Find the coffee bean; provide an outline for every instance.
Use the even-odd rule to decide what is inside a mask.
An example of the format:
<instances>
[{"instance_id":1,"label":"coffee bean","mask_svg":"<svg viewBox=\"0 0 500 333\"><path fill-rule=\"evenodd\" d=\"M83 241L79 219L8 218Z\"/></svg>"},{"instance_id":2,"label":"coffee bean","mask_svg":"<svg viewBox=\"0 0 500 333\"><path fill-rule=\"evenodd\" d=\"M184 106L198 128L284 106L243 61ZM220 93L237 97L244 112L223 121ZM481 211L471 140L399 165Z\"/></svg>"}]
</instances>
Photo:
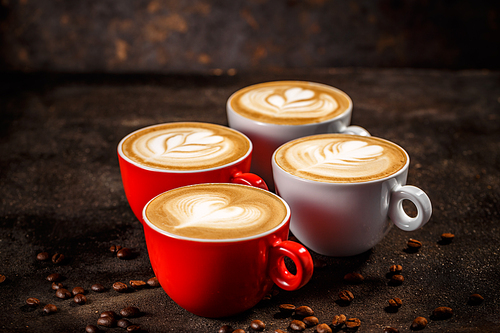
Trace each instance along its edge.
<instances>
[{"instance_id":1,"label":"coffee bean","mask_svg":"<svg viewBox=\"0 0 500 333\"><path fill-rule=\"evenodd\" d=\"M342 301L347 302L351 302L354 298L354 296L351 292L347 290L342 290L338 295L338 296Z\"/></svg>"},{"instance_id":2,"label":"coffee bean","mask_svg":"<svg viewBox=\"0 0 500 333\"><path fill-rule=\"evenodd\" d=\"M390 283L392 285L401 285L404 281L404 277L402 275L398 274L391 276Z\"/></svg>"},{"instance_id":3,"label":"coffee bean","mask_svg":"<svg viewBox=\"0 0 500 333\"><path fill-rule=\"evenodd\" d=\"M106 289L103 285L99 284L94 284L91 286L91 290L97 292L101 293L105 291L106 291Z\"/></svg>"},{"instance_id":4,"label":"coffee bean","mask_svg":"<svg viewBox=\"0 0 500 333\"><path fill-rule=\"evenodd\" d=\"M72 294L74 295L81 294L85 294L85 290L81 287L74 287L72 290Z\"/></svg>"},{"instance_id":5,"label":"coffee bean","mask_svg":"<svg viewBox=\"0 0 500 333\"><path fill-rule=\"evenodd\" d=\"M260 320L253 320L250 325L251 328L256 331L262 331L264 330L266 326L265 323Z\"/></svg>"},{"instance_id":6,"label":"coffee bean","mask_svg":"<svg viewBox=\"0 0 500 333\"><path fill-rule=\"evenodd\" d=\"M420 330L424 329L427 325L428 322L426 318L422 317L417 317L413 322L410 327L413 330Z\"/></svg>"},{"instance_id":7,"label":"coffee bean","mask_svg":"<svg viewBox=\"0 0 500 333\"><path fill-rule=\"evenodd\" d=\"M93 325L87 325L85 329L85 332L88 333L96 333L100 332L99 328Z\"/></svg>"},{"instance_id":8,"label":"coffee bean","mask_svg":"<svg viewBox=\"0 0 500 333\"><path fill-rule=\"evenodd\" d=\"M6 281L6 276L0 274L0 284Z\"/></svg>"},{"instance_id":9,"label":"coffee bean","mask_svg":"<svg viewBox=\"0 0 500 333\"><path fill-rule=\"evenodd\" d=\"M49 253L47 252L41 252L39 253L38 253L36 258L38 259L36 260L44 261L48 260L50 257Z\"/></svg>"},{"instance_id":10,"label":"coffee bean","mask_svg":"<svg viewBox=\"0 0 500 333\"><path fill-rule=\"evenodd\" d=\"M121 328L127 328L127 327L132 325L132 323L127 319L124 318L117 321L117 326Z\"/></svg>"},{"instance_id":11,"label":"coffee bean","mask_svg":"<svg viewBox=\"0 0 500 333\"><path fill-rule=\"evenodd\" d=\"M398 274L402 272L403 269L401 265L391 265L389 269L390 273Z\"/></svg>"},{"instance_id":12,"label":"coffee bean","mask_svg":"<svg viewBox=\"0 0 500 333\"><path fill-rule=\"evenodd\" d=\"M123 248L116 253L116 254L119 259L127 260L132 258L133 254L131 250L128 248Z\"/></svg>"},{"instance_id":13,"label":"coffee bean","mask_svg":"<svg viewBox=\"0 0 500 333\"><path fill-rule=\"evenodd\" d=\"M342 326L346 321L347 319L345 315L341 314L342 315L335 315L333 320L332 321L332 325L335 327L333 328L338 328Z\"/></svg>"},{"instance_id":14,"label":"coffee bean","mask_svg":"<svg viewBox=\"0 0 500 333\"><path fill-rule=\"evenodd\" d=\"M279 311L285 315L290 315L294 312L296 307L294 305L290 304L281 304L279 307Z\"/></svg>"},{"instance_id":15,"label":"coffee bean","mask_svg":"<svg viewBox=\"0 0 500 333\"><path fill-rule=\"evenodd\" d=\"M294 331L304 331L306 328L306 324L303 322L299 320L292 320L289 326L290 329Z\"/></svg>"},{"instance_id":16,"label":"coffee bean","mask_svg":"<svg viewBox=\"0 0 500 333\"><path fill-rule=\"evenodd\" d=\"M389 305L389 306L394 307L398 307L402 306L402 300L398 298L393 298L388 301Z\"/></svg>"},{"instance_id":17,"label":"coffee bean","mask_svg":"<svg viewBox=\"0 0 500 333\"><path fill-rule=\"evenodd\" d=\"M115 282L112 286L114 290L121 293L124 292L128 291L128 287L125 283L119 282Z\"/></svg>"},{"instance_id":18,"label":"coffee bean","mask_svg":"<svg viewBox=\"0 0 500 333\"><path fill-rule=\"evenodd\" d=\"M151 287L160 287L160 284L157 278L158 277L153 277L147 280L147 284Z\"/></svg>"},{"instance_id":19,"label":"coffee bean","mask_svg":"<svg viewBox=\"0 0 500 333\"><path fill-rule=\"evenodd\" d=\"M57 253L52 256L52 262L55 264L59 264L63 263L63 262L65 258L65 256L63 254Z\"/></svg>"},{"instance_id":20,"label":"coffee bean","mask_svg":"<svg viewBox=\"0 0 500 333\"><path fill-rule=\"evenodd\" d=\"M326 261L321 259L315 258L313 258L313 265L314 269L320 269L326 267L328 265Z\"/></svg>"},{"instance_id":21,"label":"coffee bean","mask_svg":"<svg viewBox=\"0 0 500 333\"><path fill-rule=\"evenodd\" d=\"M237 329L232 332L233 333L247 333L242 329Z\"/></svg>"},{"instance_id":22,"label":"coffee bean","mask_svg":"<svg viewBox=\"0 0 500 333\"><path fill-rule=\"evenodd\" d=\"M51 274L46 277L47 281L52 282L58 282L62 280L62 278L61 274L57 273L52 273L54 274Z\"/></svg>"},{"instance_id":23,"label":"coffee bean","mask_svg":"<svg viewBox=\"0 0 500 333\"><path fill-rule=\"evenodd\" d=\"M33 297L29 297L26 301L27 305L34 307L38 306L40 303L39 299Z\"/></svg>"},{"instance_id":24,"label":"coffee bean","mask_svg":"<svg viewBox=\"0 0 500 333\"><path fill-rule=\"evenodd\" d=\"M107 327L115 327L117 323L117 320L114 318L110 316L103 316L105 317L100 317L97 321L97 325Z\"/></svg>"},{"instance_id":25,"label":"coffee bean","mask_svg":"<svg viewBox=\"0 0 500 333\"><path fill-rule=\"evenodd\" d=\"M441 239L443 243L451 243L455 236L454 234L450 233L444 233L441 235Z\"/></svg>"},{"instance_id":26,"label":"coffee bean","mask_svg":"<svg viewBox=\"0 0 500 333\"><path fill-rule=\"evenodd\" d=\"M391 327L387 327L384 329L384 333L399 333L399 330L395 328Z\"/></svg>"},{"instance_id":27,"label":"coffee bean","mask_svg":"<svg viewBox=\"0 0 500 333\"><path fill-rule=\"evenodd\" d=\"M434 309L432 314L434 318L435 319L439 320L451 318L453 314L453 310L451 308L442 306L444 307L439 307L435 309Z\"/></svg>"},{"instance_id":28,"label":"coffee bean","mask_svg":"<svg viewBox=\"0 0 500 333\"><path fill-rule=\"evenodd\" d=\"M86 304L87 300L86 296L82 294L76 294L74 297L74 302L77 304L82 305Z\"/></svg>"},{"instance_id":29,"label":"coffee bean","mask_svg":"<svg viewBox=\"0 0 500 333\"><path fill-rule=\"evenodd\" d=\"M111 317L115 319L119 318L117 317L119 316L115 313L117 312L112 311L105 311L100 314L100 317Z\"/></svg>"},{"instance_id":30,"label":"coffee bean","mask_svg":"<svg viewBox=\"0 0 500 333\"><path fill-rule=\"evenodd\" d=\"M469 297L469 304L473 305L477 305L481 304L484 300L483 296L479 295L481 294L474 293L476 294L471 294Z\"/></svg>"},{"instance_id":31,"label":"coffee bean","mask_svg":"<svg viewBox=\"0 0 500 333\"><path fill-rule=\"evenodd\" d=\"M347 328L352 329L359 328L361 324L361 323L360 319L356 318L350 318L346 320L345 324Z\"/></svg>"},{"instance_id":32,"label":"coffee bean","mask_svg":"<svg viewBox=\"0 0 500 333\"><path fill-rule=\"evenodd\" d=\"M59 282L53 282L51 287L53 291L54 290L57 290L61 288L64 288L63 284Z\"/></svg>"},{"instance_id":33,"label":"coffee bean","mask_svg":"<svg viewBox=\"0 0 500 333\"><path fill-rule=\"evenodd\" d=\"M408 248L415 250L420 249L422 247L422 243L420 241L413 239L410 238L408 242L407 243Z\"/></svg>"},{"instance_id":34,"label":"coffee bean","mask_svg":"<svg viewBox=\"0 0 500 333\"><path fill-rule=\"evenodd\" d=\"M110 252L117 254L116 253L122 249L123 248L119 245L113 245L109 248Z\"/></svg>"},{"instance_id":35,"label":"coffee bean","mask_svg":"<svg viewBox=\"0 0 500 333\"><path fill-rule=\"evenodd\" d=\"M120 309L120 314L122 317L129 318L137 317L139 316L141 312L140 312L139 308L130 306L131 307L127 307L121 310Z\"/></svg>"},{"instance_id":36,"label":"coffee bean","mask_svg":"<svg viewBox=\"0 0 500 333\"><path fill-rule=\"evenodd\" d=\"M72 296L70 292L66 289L65 288L61 288L55 291L57 292L55 293L56 297L60 298L61 299L67 299L71 297Z\"/></svg>"},{"instance_id":37,"label":"coffee bean","mask_svg":"<svg viewBox=\"0 0 500 333\"><path fill-rule=\"evenodd\" d=\"M139 289L145 286L146 286L146 282L139 280L130 280L129 282L130 286L134 288L135 289Z\"/></svg>"},{"instance_id":38,"label":"coffee bean","mask_svg":"<svg viewBox=\"0 0 500 333\"><path fill-rule=\"evenodd\" d=\"M233 332L233 328L231 326L227 325L223 325L218 331L218 333L231 333Z\"/></svg>"},{"instance_id":39,"label":"coffee bean","mask_svg":"<svg viewBox=\"0 0 500 333\"><path fill-rule=\"evenodd\" d=\"M332 333L332 329L325 323L321 323L323 324L319 324L316 328L316 332L319 333Z\"/></svg>"},{"instance_id":40,"label":"coffee bean","mask_svg":"<svg viewBox=\"0 0 500 333\"><path fill-rule=\"evenodd\" d=\"M141 331L141 327L138 325L134 325L136 324L132 325L131 325L127 327L127 332L139 332Z\"/></svg>"},{"instance_id":41,"label":"coffee bean","mask_svg":"<svg viewBox=\"0 0 500 333\"><path fill-rule=\"evenodd\" d=\"M310 327L315 326L319 324L319 321L317 317L313 316L308 316L303 319L303 322L307 325L305 326Z\"/></svg>"},{"instance_id":42,"label":"coffee bean","mask_svg":"<svg viewBox=\"0 0 500 333\"><path fill-rule=\"evenodd\" d=\"M305 317L309 316L313 316L314 314L314 312L310 307L306 306L300 306L295 309L295 314L299 316Z\"/></svg>"},{"instance_id":43,"label":"coffee bean","mask_svg":"<svg viewBox=\"0 0 500 333\"><path fill-rule=\"evenodd\" d=\"M43 311L46 314L52 314L57 312L58 310L56 306L52 304L48 304L44 306Z\"/></svg>"},{"instance_id":44,"label":"coffee bean","mask_svg":"<svg viewBox=\"0 0 500 333\"><path fill-rule=\"evenodd\" d=\"M344 280L346 283L353 284L359 284L363 282L364 281L364 277L361 274L354 272L350 273L349 273L344 276Z\"/></svg>"}]
</instances>

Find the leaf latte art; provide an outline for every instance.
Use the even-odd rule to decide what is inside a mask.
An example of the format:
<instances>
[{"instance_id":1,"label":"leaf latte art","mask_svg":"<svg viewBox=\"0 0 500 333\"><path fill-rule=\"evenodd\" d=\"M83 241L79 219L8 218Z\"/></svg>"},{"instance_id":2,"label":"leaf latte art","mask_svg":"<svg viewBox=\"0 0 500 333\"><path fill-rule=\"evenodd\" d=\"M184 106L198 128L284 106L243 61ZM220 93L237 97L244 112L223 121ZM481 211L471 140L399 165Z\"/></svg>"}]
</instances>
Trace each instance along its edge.
<instances>
[{"instance_id":1,"label":"leaf latte art","mask_svg":"<svg viewBox=\"0 0 500 333\"><path fill-rule=\"evenodd\" d=\"M158 197L147 206L147 217L155 225L161 229L177 235L196 238L217 239L237 238L246 237L264 232L273 228L282 222L286 215L286 209L282 202L272 194L266 191L246 186L230 184L201 184L175 189L167 192Z\"/></svg>"},{"instance_id":2,"label":"leaf latte art","mask_svg":"<svg viewBox=\"0 0 500 333\"><path fill-rule=\"evenodd\" d=\"M277 151L275 158L276 163L286 171L299 177L314 180L330 182L353 182L366 181L383 178L400 170L407 163L407 157L403 150L390 142L381 139L370 137L362 137L338 134L325 134L299 139L286 144Z\"/></svg>"}]
</instances>

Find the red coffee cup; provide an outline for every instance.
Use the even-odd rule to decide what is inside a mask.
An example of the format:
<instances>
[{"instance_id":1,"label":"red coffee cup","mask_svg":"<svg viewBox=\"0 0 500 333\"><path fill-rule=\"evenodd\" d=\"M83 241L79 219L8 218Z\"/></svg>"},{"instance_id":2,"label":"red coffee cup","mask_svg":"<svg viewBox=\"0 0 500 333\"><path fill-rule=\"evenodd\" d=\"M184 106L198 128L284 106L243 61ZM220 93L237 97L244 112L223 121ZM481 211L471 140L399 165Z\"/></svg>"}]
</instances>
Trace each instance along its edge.
<instances>
[{"instance_id":1,"label":"red coffee cup","mask_svg":"<svg viewBox=\"0 0 500 333\"><path fill-rule=\"evenodd\" d=\"M296 290L305 285L310 279L313 273L313 262L310 254L306 248L298 243L288 240L290 216L290 209L286 202L271 192L266 192L282 201L286 208L286 217L273 229L253 236L237 239L203 239L181 236L167 232L159 228L148 219L146 213L148 207L156 198L152 199L143 209L144 230L150 261L155 274L166 293L179 305L190 312L203 317L216 318L231 316L251 308L269 293L274 284L285 290ZM290 258L296 266L296 274L290 273L285 265L284 257ZM203 185L193 185L186 188L198 187Z\"/></svg>"},{"instance_id":2,"label":"red coffee cup","mask_svg":"<svg viewBox=\"0 0 500 333\"><path fill-rule=\"evenodd\" d=\"M249 143L249 147L245 154L240 158L232 162L217 167L194 170L176 170L145 166L127 157L123 150L123 143L131 136L145 130L150 130L167 124L159 124L139 129L129 134L121 140L117 148L117 151L124 190L130 206L136 217L142 222L142 210L147 202L158 194L171 189L187 185L202 183L237 183L259 187L267 190L268 188L265 182L257 175L249 173L253 148L252 142L243 134L235 130L219 125L214 124L189 122L169 123L179 127L199 124L210 127L223 129L225 131L231 131L244 138Z\"/></svg>"}]
</instances>

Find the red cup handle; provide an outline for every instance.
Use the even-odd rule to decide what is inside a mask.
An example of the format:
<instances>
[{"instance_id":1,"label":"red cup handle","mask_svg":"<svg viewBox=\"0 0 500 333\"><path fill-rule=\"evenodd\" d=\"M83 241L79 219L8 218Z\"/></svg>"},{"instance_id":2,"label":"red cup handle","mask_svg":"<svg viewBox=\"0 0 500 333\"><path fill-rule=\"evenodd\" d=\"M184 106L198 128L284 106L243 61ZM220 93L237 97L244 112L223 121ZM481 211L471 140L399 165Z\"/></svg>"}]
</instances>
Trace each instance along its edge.
<instances>
[{"instance_id":1,"label":"red cup handle","mask_svg":"<svg viewBox=\"0 0 500 333\"><path fill-rule=\"evenodd\" d=\"M265 190L269 190L267 185L264 180L260 177L252 173L244 173L240 171L237 171L233 173L230 181L233 183L239 184L248 185L260 188Z\"/></svg>"},{"instance_id":2,"label":"red cup handle","mask_svg":"<svg viewBox=\"0 0 500 333\"><path fill-rule=\"evenodd\" d=\"M292 241L284 241L275 245L270 251L270 261L270 276L277 286L285 290L290 291L298 289L305 285L311 278L313 273L313 261L311 256L307 249L302 245ZM294 262L297 271L295 275L289 272L285 265L284 258L286 257L290 258Z\"/></svg>"}]
</instances>

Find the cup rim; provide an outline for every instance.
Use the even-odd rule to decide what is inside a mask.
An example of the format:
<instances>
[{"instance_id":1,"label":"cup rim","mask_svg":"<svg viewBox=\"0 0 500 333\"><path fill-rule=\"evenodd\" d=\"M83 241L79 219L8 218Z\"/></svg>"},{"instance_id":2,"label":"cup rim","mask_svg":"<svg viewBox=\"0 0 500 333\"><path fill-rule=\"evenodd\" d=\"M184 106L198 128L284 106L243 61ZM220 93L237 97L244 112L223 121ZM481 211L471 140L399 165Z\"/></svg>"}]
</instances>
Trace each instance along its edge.
<instances>
[{"instance_id":1,"label":"cup rim","mask_svg":"<svg viewBox=\"0 0 500 333\"><path fill-rule=\"evenodd\" d=\"M405 172L408 168L410 163L410 159L409 155L406 150L399 145L393 142L383 138L372 136L369 138L373 138L387 142L394 145L400 149L404 153L406 157L406 162L400 169L393 173L382 178L366 181L360 181L348 183L332 182L320 181L308 179L303 178L292 174L286 171L280 166L275 162L275 157L279 149L286 144L292 141L303 139L309 137L315 137L319 136L332 135L336 136L340 135L345 136L347 135L355 137L364 137L359 135L338 133L324 133L322 134L317 134L299 138L289 141L279 146L273 153L271 161L272 163L272 169L277 168L288 176L300 181L307 182L315 184L323 184L326 186L330 185L339 186L353 186L371 184L383 182L396 177Z\"/></svg>"},{"instance_id":2,"label":"cup rim","mask_svg":"<svg viewBox=\"0 0 500 333\"><path fill-rule=\"evenodd\" d=\"M246 135L239 131L235 129L225 126L217 124L205 122L198 122L193 121L189 122L171 122L161 123L155 124L140 128L131 132L121 139L117 147L117 152L121 158L137 167L145 170L163 173L170 173L187 174L207 172L221 169L229 167L237 164L244 160L252 153L253 149L253 143ZM229 163L223 165L210 168L190 170L173 170L156 168L143 165L131 159L124 154L122 146L126 139L138 132L146 129L161 126L166 124L207 124L220 127L229 130L238 134L245 138L249 144L249 149L243 156L236 160Z\"/></svg>"},{"instance_id":3,"label":"cup rim","mask_svg":"<svg viewBox=\"0 0 500 333\"><path fill-rule=\"evenodd\" d=\"M312 81L296 80L272 80L253 84L243 87L237 90L230 95L226 102L226 111L230 111L239 116L262 126L267 126L274 127L272 126L283 127L309 127L316 126L327 123L335 121L343 117L348 113L352 113L353 106L353 102L350 96L344 91L338 88L322 83ZM300 124L292 125L294 124L278 124L265 122L252 119L244 116L237 112L232 108L230 103L234 96L241 90L262 84L267 83L273 83L277 82L295 82L308 83L314 85L322 86L342 93L346 97L349 102L348 108L338 115L320 122Z\"/></svg>"},{"instance_id":4,"label":"cup rim","mask_svg":"<svg viewBox=\"0 0 500 333\"><path fill-rule=\"evenodd\" d=\"M197 243L210 243L219 244L243 242L246 241L261 238L273 233L283 227L283 226L290 221L291 211L290 207L284 199L272 192L256 187L246 185L231 183L204 183L200 184L194 184L172 189L161 193L150 200L148 202L144 207L142 211L142 216L143 220L147 225L150 228L154 231L165 236L179 240L196 242ZM246 237L222 239L206 239L183 236L177 235L161 229L148 220L146 213L147 208L152 201L163 194L170 191L182 188L187 188L199 186L216 185L221 185L225 185L247 187L266 192L266 193L270 194L282 202L286 209L286 215L282 221L275 227L262 233Z\"/></svg>"}]
</instances>

